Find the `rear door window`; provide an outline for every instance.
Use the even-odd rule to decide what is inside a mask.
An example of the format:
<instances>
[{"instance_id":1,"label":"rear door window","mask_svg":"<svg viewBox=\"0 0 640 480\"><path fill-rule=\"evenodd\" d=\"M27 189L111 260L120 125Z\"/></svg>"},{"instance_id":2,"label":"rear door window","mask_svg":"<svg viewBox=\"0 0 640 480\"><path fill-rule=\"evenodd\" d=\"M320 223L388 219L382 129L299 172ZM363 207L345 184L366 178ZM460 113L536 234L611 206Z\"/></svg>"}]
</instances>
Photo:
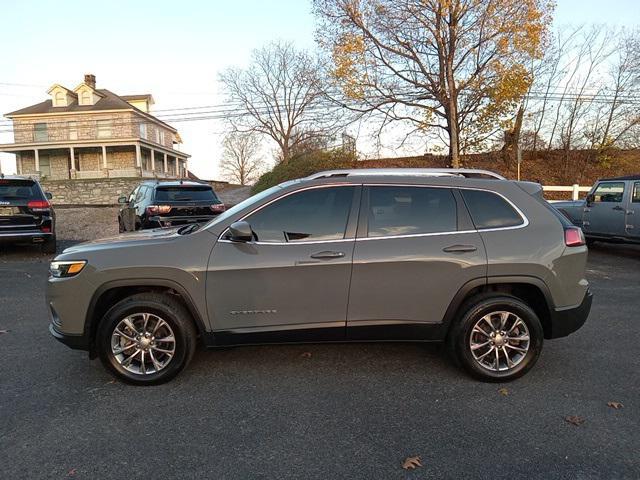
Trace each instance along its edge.
<instances>
[{"instance_id":1,"label":"rear door window","mask_svg":"<svg viewBox=\"0 0 640 480\"><path fill-rule=\"evenodd\" d=\"M18 204L25 203L31 200L42 200L44 199L40 189L34 181L30 180L16 180L0 179L0 204Z\"/></svg>"},{"instance_id":2,"label":"rear door window","mask_svg":"<svg viewBox=\"0 0 640 480\"><path fill-rule=\"evenodd\" d=\"M473 190L461 189L460 191L467 207L471 215L473 223L477 229L482 229L505 228L517 226L524 224L524 220L520 214L502 197L495 193L482 190Z\"/></svg>"},{"instance_id":3,"label":"rear door window","mask_svg":"<svg viewBox=\"0 0 640 480\"><path fill-rule=\"evenodd\" d=\"M445 188L434 188L414 186L370 186L369 190L368 237L377 237L452 232L457 231L457 206L452 190Z\"/></svg>"},{"instance_id":4,"label":"rear door window","mask_svg":"<svg viewBox=\"0 0 640 480\"><path fill-rule=\"evenodd\" d=\"M178 186L174 187L158 187L156 190L155 202L180 202L178 201L192 202L207 201L213 203L218 203L219 201L212 188L204 186L205 187L183 187Z\"/></svg>"},{"instance_id":5,"label":"rear door window","mask_svg":"<svg viewBox=\"0 0 640 480\"><path fill-rule=\"evenodd\" d=\"M635 182L634 187L632 198L632 203L640 203L640 182Z\"/></svg>"}]
</instances>

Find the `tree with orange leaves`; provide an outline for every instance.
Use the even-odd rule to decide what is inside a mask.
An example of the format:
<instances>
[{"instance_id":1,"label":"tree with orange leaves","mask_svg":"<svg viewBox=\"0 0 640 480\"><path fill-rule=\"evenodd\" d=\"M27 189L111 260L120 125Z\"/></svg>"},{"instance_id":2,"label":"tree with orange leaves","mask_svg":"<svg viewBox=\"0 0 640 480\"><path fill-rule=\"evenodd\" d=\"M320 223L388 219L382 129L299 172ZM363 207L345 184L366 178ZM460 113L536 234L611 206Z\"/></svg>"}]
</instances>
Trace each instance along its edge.
<instances>
[{"instance_id":1,"label":"tree with orange leaves","mask_svg":"<svg viewBox=\"0 0 640 480\"><path fill-rule=\"evenodd\" d=\"M548 0L314 0L314 11L320 22L317 38L332 58L333 77L343 94L363 113L380 112L387 122L395 120L409 121L422 131L437 128L447 133L451 166L460 167L460 153L478 146L498 129L508 128L509 118L520 104L532 81L529 69L532 61L542 55L554 5Z\"/></svg>"}]
</instances>

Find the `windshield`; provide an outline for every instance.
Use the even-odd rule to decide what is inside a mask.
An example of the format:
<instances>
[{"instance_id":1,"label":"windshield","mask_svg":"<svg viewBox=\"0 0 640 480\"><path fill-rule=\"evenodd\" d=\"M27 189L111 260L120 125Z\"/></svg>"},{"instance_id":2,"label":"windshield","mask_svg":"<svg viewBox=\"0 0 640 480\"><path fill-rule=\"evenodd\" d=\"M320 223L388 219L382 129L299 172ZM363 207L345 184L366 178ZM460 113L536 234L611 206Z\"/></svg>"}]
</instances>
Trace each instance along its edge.
<instances>
[{"instance_id":1,"label":"windshield","mask_svg":"<svg viewBox=\"0 0 640 480\"><path fill-rule=\"evenodd\" d=\"M206 229L221 222L248 207L259 202L273 193L294 183L298 182L298 180L292 180L272 187L248 198L232 207L216 217L205 226Z\"/></svg>"},{"instance_id":2,"label":"windshield","mask_svg":"<svg viewBox=\"0 0 640 480\"><path fill-rule=\"evenodd\" d=\"M175 186L177 187L157 187L155 198L156 202L197 201L206 201L214 203L219 203L219 201L211 187Z\"/></svg>"}]
</instances>

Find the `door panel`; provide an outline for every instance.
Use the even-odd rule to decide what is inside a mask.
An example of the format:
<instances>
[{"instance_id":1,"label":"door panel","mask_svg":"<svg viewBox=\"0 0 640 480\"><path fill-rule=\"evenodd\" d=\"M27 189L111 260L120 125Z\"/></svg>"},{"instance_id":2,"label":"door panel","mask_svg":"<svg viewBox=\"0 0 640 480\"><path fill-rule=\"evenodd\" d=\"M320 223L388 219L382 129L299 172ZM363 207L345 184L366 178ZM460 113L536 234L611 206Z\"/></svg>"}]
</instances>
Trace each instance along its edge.
<instances>
[{"instance_id":1,"label":"door panel","mask_svg":"<svg viewBox=\"0 0 640 480\"><path fill-rule=\"evenodd\" d=\"M625 211L624 190L625 182L600 182L597 186L593 193L594 197L594 201L589 205L585 207L583 229L588 234L596 234L608 236L621 236L625 235Z\"/></svg>"},{"instance_id":2,"label":"door panel","mask_svg":"<svg viewBox=\"0 0 640 480\"><path fill-rule=\"evenodd\" d=\"M350 338L411 339L428 338L433 330L427 327L441 323L449 305L460 288L470 280L486 278L487 260L483 242L479 234L470 226L470 219L460 197L452 189L417 186L369 186L364 189L358 234L354 250L352 275L347 320L347 333Z\"/></svg>"},{"instance_id":3,"label":"door panel","mask_svg":"<svg viewBox=\"0 0 640 480\"><path fill-rule=\"evenodd\" d=\"M429 324L441 322L450 303L457 292L469 280L486 277L487 260L483 243L477 232L403 238L390 238L358 240L354 252L352 280L347 322L350 328L360 325L411 323Z\"/></svg>"},{"instance_id":4,"label":"door panel","mask_svg":"<svg viewBox=\"0 0 640 480\"><path fill-rule=\"evenodd\" d=\"M217 243L213 251L207 276L207 302L215 330L229 330L276 326L280 326L284 329L297 325L306 325L310 328L327 327L344 327L345 323L354 240L311 244L305 243L288 245L251 243L235 243L222 240ZM316 254L329 251L344 254L331 258L311 258Z\"/></svg>"},{"instance_id":5,"label":"door panel","mask_svg":"<svg viewBox=\"0 0 640 480\"><path fill-rule=\"evenodd\" d=\"M333 186L327 185L291 192L257 209L243 218L252 226L255 242L233 242L224 232L212 251L207 274L207 302L214 330L237 332L275 330L338 329L340 340L344 338L350 277L361 187L351 185Z\"/></svg>"}]
</instances>

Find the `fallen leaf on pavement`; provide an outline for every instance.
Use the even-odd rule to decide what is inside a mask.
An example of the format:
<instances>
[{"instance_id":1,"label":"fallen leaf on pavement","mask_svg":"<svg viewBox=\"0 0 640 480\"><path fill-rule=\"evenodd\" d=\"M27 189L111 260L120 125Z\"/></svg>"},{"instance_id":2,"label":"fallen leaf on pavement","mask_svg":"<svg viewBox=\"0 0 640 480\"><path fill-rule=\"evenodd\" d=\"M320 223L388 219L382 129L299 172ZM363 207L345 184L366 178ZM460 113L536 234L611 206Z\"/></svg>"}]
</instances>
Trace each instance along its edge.
<instances>
[{"instance_id":1,"label":"fallen leaf on pavement","mask_svg":"<svg viewBox=\"0 0 640 480\"><path fill-rule=\"evenodd\" d=\"M504 396L508 396L510 392L509 391L507 388L500 388L497 392Z\"/></svg>"},{"instance_id":2,"label":"fallen leaf on pavement","mask_svg":"<svg viewBox=\"0 0 640 480\"><path fill-rule=\"evenodd\" d=\"M414 469L418 467L422 467L423 466L420 460L420 456L416 456L412 457L407 457L402 464L402 468L406 470L410 469Z\"/></svg>"},{"instance_id":3,"label":"fallen leaf on pavement","mask_svg":"<svg viewBox=\"0 0 640 480\"><path fill-rule=\"evenodd\" d=\"M608 406L614 409L620 409L624 407L623 403L611 401L607 403Z\"/></svg>"},{"instance_id":4,"label":"fallen leaf on pavement","mask_svg":"<svg viewBox=\"0 0 640 480\"><path fill-rule=\"evenodd\" d=\"M68 476L75 476L77 472L77 469L75 468L73 468L68 471Z\"/></svg>"},{"instance_id":5,"label":"fallen leaf on pavement","mask_svg":"<svg viewBox=\"0 0 640 480\"><path fill-rule=\"evenodd\" d=\"M576 426L578 426L585 422L585 419L579 416L573 415L575 416L566 416L565 421L572 424Z\"/></svg>"},{"instance_id":6,"label":"fallen leaf on pavement","mask_svg":"<svg viewBox=\"0 0 640 480\"><path fill-rule=\"evenodd\" d=\"M312 356L311 352L303 352L301 355L302 358L311 358Z\"/></svg>"}]
</instances>

